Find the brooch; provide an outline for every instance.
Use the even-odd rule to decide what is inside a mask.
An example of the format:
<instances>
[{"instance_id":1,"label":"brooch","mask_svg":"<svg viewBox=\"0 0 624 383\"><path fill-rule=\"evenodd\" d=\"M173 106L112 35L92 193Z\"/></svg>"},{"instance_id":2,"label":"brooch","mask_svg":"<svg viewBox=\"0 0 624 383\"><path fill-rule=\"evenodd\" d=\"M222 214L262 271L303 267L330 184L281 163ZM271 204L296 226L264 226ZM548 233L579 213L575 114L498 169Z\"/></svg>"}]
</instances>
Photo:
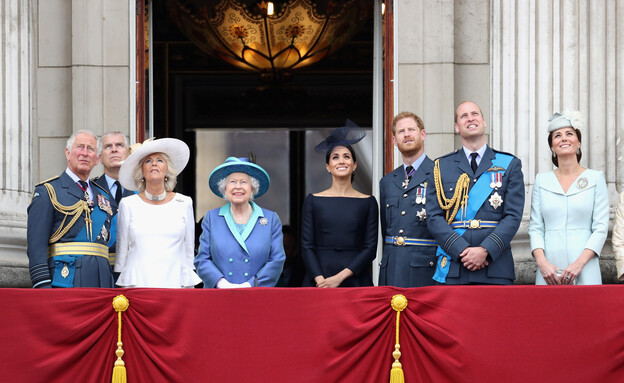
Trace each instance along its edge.
<instances>
[{"instance_id":1,"label":"brooch","mask_svg":"<svg viewBox=\"0 0 624 383\"><path fill-rule=\"evenodd\" d=\"M587 178L583 177L582 177L577 180L577 185L579 189L583 189L588 186L588 182Z\"/></svg>"},{"instance_id":2,"label":"brooch","mask_svg":"<svg viewBox=\"0 0 624 383\"><path fill-rule=\"evenodd\" d=\"M268 221L268 219L264 217L259 220L260 225L264 226L267 225Z\"/></svg>"},{"instance_id":3,"label":"brooch","mask_svg":"<svg viewBox=\"0 0 624 383\"><path fill-rule=\"evenodd\" d=\"M495 210L502 205L503 201L503 200L500 195L496 192L490 197L489 202L490 204Z\"/></svg>"}]
</instances>

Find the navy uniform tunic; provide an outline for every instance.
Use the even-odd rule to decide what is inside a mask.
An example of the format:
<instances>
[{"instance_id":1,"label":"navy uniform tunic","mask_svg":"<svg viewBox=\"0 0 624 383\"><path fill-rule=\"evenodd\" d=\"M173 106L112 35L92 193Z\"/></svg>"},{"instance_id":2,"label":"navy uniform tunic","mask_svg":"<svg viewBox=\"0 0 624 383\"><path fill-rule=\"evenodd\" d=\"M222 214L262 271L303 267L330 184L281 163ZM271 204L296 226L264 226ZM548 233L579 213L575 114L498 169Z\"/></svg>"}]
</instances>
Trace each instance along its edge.
<instances>
[{"instance_id":1,"label":"navy uniform tunic","mask_svg":"<svg viewBox=\"0 0 624 383\"><path fill-rule=\"evenodd\" d=\"M426 246L414 245L401 246L386 242L386 236L433 240L427 228L427 212L424 201L418 204L416 200L419 188L421 192L434 186L427 181L433 170L434 162L426 156L412 176L406 189L402 186L406 178L404 166L400 166L380 180L380 209L382 240L384 244L379 279L379 285L388 285L400 287L416 287L434 285L433 276L436 264L436 245L431 245Z\"/></svg>"},{"instance_id":2,"label":"navy uniform tunic","mask_svg":"<svg viewBox=\"0 0 624 383\"><path fill-rule=\"evenodd\" d=\"M79 254L72 256L72 262L61 262L56 258L48 258L49 240L61 225L66 226L75 215L66 215L58 211L53 205L48 191L44 185L49 184L53 189L59 204L68 207L85 200L84 192L80 188L67 173L63 172L60 176L37 185L34 191L32 200L28 208L27 238L30 276L34 287L49 287L51 282L53 286L93 287L114 287L112 271L106 256L84 255ZM85 220L86 213L83 210L71 228L55 242L56 244L85 243L95 243L100 250L103 245L107 249L109 239L112 214L109 195L96 184L91 183L93 205L90 210L90 218L93 222L89 234ZM62 277L57 267L64 267L67 263L70 274L66 277Z\"/></svg>"},{"instance_id":3,"label":"navy uniform tunic","mask_svg":"<svg viewBox=\"0 0 624 383\"><path fill-rule=\"evenodd\" d=\"M447 254L451 257L450 267L446 280L446 284L511 284L515 278L514 265L510 243L517 231L521 222L525 198L525 189L520 159L513 157L502 177L502 186L496 189L488 190L489 194L476 213L474 219L500 222L496 227L473 229L468 229L460 237L446 221L445 212L440 206L437 199L433 171L430 177L426 203L428 217L427 222L429 231ZM466 172L470 178L470 189L482 174L492 170L492 162L497 152L487 146L486 150L476 172L473 172L463 148L439 158L439 164L443 188L447 198L451 197L455 191L457 179ZM475 247L482 246L487 250L489 266L479 270L471 271L464 267L459 258L459 254L467 247ZM502 204L496 208L490 199L496 192L502 198Z\"/></svg>"},{"instance_id":4,"label":"navy uniform tunic","mask_svg":"<svg viewBox=\"0 0 624 383\"><path fill-rule=\"evenodd\" d=\"M116 252L116 242L117 222L117 218L118 206L115 200L115 196L112 192L111 194L105 174L103 174L99 177L93 178L91 181L101 187L110 197L110 203L113 211L113 215L111 223L111 237L109 243L109 252L111 255L110 262L111 266L114 266L114 255ZM122 191L122 198L136 194L134 193L136 192L126 189ZM121 185L117 186L121 188Z\"/></svg>"}]
</instances>

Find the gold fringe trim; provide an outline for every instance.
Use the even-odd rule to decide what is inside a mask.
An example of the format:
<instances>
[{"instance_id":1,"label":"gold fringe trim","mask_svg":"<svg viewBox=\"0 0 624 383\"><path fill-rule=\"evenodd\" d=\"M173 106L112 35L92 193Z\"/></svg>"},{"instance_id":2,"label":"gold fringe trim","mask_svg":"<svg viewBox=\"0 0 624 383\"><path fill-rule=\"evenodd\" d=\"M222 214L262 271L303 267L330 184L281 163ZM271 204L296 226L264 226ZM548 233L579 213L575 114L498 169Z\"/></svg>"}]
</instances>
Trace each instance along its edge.
<instances>
[{"instance_id":1,"label":"gold fringe trim","mask_svg":"<svg viewBox=\"0 0 624 383\"><path fill-rule=\"evenodd\" d=\"M84 211L85 215L85 222L87 233L87 238L92 240L92 229L91 225L92 221L90 217L90 208L88 202L84 200L80 200L73 205L69 206L64 206L58 202L54 188L48 183L44 184L48 192L49 197L54 208L60 213L65 215L61 224L53 235L49 238L49 243L55 243L67 233L81 216ZM65 225L68 216L72 217L69 223Z\"/></svg>"},{"instance_id":2,"label":"gold fringe trim","mask_svg":"<svg viewBox=\"0 0 624 383\"><path fill-rule=\"evenodd\" d=\"M390 383L404 383L404 375L402 365L399 361L400 356L401 357L399 337L399 333L400 313L408 306L408 302L405 296L401 294L392 296L391 305L393 309L397 312L396 319L396 329L395 333L396 337L395 345L395 349L392 354L392 355L395 360L392 365L392 368L390 374Z\"/></svg>"},{"instance_id":3,"label":"gold fringe trim","mask_svg":"<svg viewBox=\"0 0 624 383\"><path fill-rule=\"evenodd\" d=\"M112 377L112 383L126 383L127 380L125 364L122 358L124 354L122 339L121 335L122 333L122 313L128 309L129 305L129 300L123 295L118 295L113 300L113 308L118 314L118 336L117 349L115 352L117 359L115 362Z\"/></svg>"}]
</instances>

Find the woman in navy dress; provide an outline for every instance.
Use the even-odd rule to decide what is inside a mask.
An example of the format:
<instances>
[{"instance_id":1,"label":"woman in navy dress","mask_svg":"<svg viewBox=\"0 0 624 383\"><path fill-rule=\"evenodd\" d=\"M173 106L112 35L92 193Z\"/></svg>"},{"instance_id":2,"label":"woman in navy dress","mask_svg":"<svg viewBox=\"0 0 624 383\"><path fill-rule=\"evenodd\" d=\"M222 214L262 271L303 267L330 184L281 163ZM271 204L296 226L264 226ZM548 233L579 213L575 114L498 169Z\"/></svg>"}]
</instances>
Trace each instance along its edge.
<instances>
[{"instance_id":1,"label":"woman in navy dress","mask_svg":"<svg viewBox=\"0 0 624 383\"><path fill-rule=\"evenodd\" d=\"M306 269L303 286L330 287L349 287L372 286L371 265L376 255L378 232L378 204L373 196L363 194L353 188L352 184L353 174L357 167L356 157L351 145L357 143L365 136L365 132L347 119L346 126L333 130L329 137L315 148L326 152L326 168L332 177L332 184L329 189L307 196L304 202L302 218L302 254Z\"/></svg>"}]
</instances>

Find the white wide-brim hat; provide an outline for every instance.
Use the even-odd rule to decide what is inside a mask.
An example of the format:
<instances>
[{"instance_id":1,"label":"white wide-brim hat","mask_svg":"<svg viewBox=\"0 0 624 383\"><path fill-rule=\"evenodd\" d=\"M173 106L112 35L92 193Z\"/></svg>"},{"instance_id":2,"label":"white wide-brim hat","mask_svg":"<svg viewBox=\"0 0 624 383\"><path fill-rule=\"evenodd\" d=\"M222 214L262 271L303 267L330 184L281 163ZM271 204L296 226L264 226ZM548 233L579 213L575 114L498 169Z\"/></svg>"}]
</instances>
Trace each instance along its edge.
<instances>
[{"instance_id":1,"label":"white wide-brim hat","mask_svg":"<svg viewBox=\"0 0 624 383\"><path fill-rule=\"evenodd\" d=\"M171 162L171 166L176 170L176 176L184 169L188 162L190 157L190 150L187 144L180 140L172 138L162 138L144 142L140 147L136 144L131 146L131 153L123 163L119 172L119 181L124 188L130 190L138 190L138 186L135 182L134 176L135 170L141 163L144 158L149 155L155 153L165 153L169 158Z\"/></svg>"}]
</instances>

